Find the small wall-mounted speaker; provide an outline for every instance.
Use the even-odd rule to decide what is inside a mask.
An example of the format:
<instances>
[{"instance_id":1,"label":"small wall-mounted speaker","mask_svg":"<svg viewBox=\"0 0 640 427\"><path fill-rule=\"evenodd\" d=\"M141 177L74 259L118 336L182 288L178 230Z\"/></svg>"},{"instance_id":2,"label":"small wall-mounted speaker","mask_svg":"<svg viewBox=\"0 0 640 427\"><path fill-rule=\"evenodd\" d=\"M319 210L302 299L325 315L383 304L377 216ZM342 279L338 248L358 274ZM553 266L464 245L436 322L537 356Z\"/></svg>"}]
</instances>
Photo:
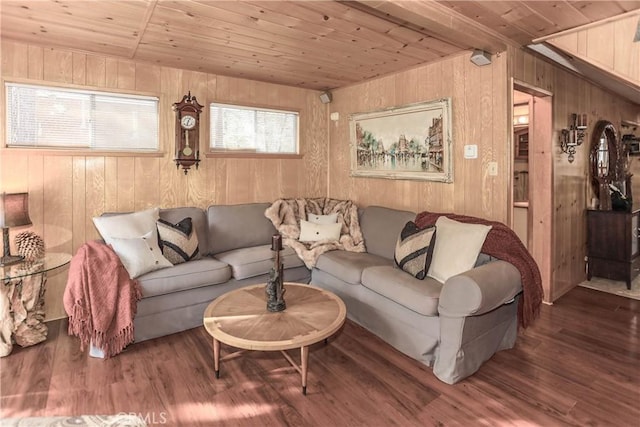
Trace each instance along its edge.
<instances>
[{"instance_id":1,"label":"small wall-mounted speaker","mask_svg":"<svg viewBox=\"0 0 640 427\"><path fill-rule=\"evenodd\" d=\"M332 100L332 96L330 92L329 91L325 91L320 95L320 99L322 103L326 104L331 102Z\"/></svg>"},{"instance_id":2,"label":"small wall-mounted speaker","mask_svg":"<svg viewBox=\"0 0 640 427\"><path fill-rule=\"evenodd\" d=\"M491 64L491 54L483 50L479 49L475 49L472 54L470 58L471 62L478 66L482 66Z\"/></svg>"}]
</instances>

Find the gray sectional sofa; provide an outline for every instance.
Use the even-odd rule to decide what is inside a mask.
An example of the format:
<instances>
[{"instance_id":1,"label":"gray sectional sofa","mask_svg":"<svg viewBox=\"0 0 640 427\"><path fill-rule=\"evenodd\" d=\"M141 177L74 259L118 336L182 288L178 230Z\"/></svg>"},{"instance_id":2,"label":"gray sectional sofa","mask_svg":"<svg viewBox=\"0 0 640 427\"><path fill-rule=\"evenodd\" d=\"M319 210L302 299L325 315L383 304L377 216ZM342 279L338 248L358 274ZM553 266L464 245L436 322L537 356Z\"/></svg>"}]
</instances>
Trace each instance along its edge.
<instances>
[{"instance_id":1,"label":"gray sectional sofa","mask_svg":"<svg viewBox=\"0 0 640 427\"><path fill-rule=\"evenodd\" d=\"M190 217L198 237L199 248L202 258L147 273L137 278L143 295L137 306L137 313L134 320L135 342L140 342L197 327L202 326L204 310L213 299L231 290L244 286L266 282L273 264L273 252L271 248L271 240L276 231L272 224L263 214L270 203L256 203L235 205L213 205L204 210L199 208L185 207L160 210L160 218L175 224L186 217ZM284 248L282 255L286 281L309 283L311 273L291 248ZM95 357L103 357L102 351L91 345L90 354Z\"/></svg>"},{"instance_id":2,"label":"gray sectional sofa","mask_svg":"<svg viewBox=\"0 0 640 427\"><path fill-rule=\"evenodd\" d=\"M134 324L136 342L142 341L200 326L206 306L219 295L240 287L265 282L273 265L273 252L271 248L271 239L276 230L263 213L270 203L257 203L234 205L213 205L204 210L197 208L160 209L160 217L170 222L177 222L186 217L191 217L197 234L201 253L203 258L148 273L138 278L144 298L139 302ZM311 274L292 249L286 247L282 254L286 280L308 284Z\"/></svg>"},{"instance_id":3,"label":"gray sectional sofa","mask_svg":"<svg viewBox=\"0 0 640 427\"><path fill-rule=\"evenodd\" d=\"M517 303L521 291L520 274L513 265L481 254L472 270L449 279L443 285L430 277L420 281L394 266L393 257L398 236L406 222L415 220L416 213L374 206L359 210L359 218L367 252L361 253L334 250L321 255L311 272L291 248L285 248L283 252L285 281L307 283L332 291L344 300L350 319L366 328L402 352L431 367L438 378L447 383L454 383L472 374L497 351L513 347L517 332ZM233 289L266 281L273 264L270 238L277 231L264 214L269 203L211 206L205 210L194 208L177 208L160 210L160 218L176 223L186 217L191 217L198 237L202 258L151 272L138 277L143 293L134 322L136 343L142 341L201 326L205 308L216 297ZM93 347L90 354L100 357L100 351Z\"/></svg>"},{"instance_id":4,"label":"gray sectional sofa","mask_svg":"<svg viewBox=\"0 0 640 427\"><path fill-rule=\"evenodd\" d=\"M329 290L341 297L347 306L348 318L372 332L400 351L433 368L434 374L445 383L453 384L472 374L497 351L513 347L517 334L517 306L521 291L520 273L512 264L480 254L473 270L450 278L443 285L430 277L420 280L395 267L393 257L398 236L406 223L415 219L416 213L374 206L370 206L360 211L360 225L367 249L366 253L332 251L321 255L312 271L311 284Z\"/></svg>"}]
</instances>

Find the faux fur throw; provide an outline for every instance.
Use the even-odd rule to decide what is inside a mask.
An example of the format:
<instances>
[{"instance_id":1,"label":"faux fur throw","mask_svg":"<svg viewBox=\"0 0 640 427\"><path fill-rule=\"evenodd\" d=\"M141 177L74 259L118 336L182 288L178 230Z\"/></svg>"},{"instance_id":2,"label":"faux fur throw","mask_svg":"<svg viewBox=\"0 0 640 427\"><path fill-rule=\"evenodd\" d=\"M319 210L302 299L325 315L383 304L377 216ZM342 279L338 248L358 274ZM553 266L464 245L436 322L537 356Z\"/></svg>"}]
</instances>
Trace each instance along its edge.
<instances>
[{"instance_id":1,"label":"faux fur throw","mask_svg":"<svg viewBox=\"0 0 640 427\"><path fill-rule=\"evenodd\" d=\"M115 356L134 340L133 320L137 309L137 304L142 295L137 281L131 279L119 258L110 246L97 241L90 241L81 246L71 260L67 283L63 298L64 307L69 317L68 334L80 337L81 351L91 342L105 353L105 358Z\"/></svg>"},{"instance_id":2,"label":"faux fur throw","mask_svg":"<svg viewBox=\"0 0 640 427\"><path fill-rule=\"evenodd\" d=\"M265 212L265 216L270 220L283 238L283 245L293 248L309 269L313 268L321 254L332 250L344 250L354 252L366 252L362 234L359 223L357 206L351 201L346 201L327 198L298 198L296 199L277 199ZM339 241L300 242L298 239L300 235L300 220L307 220L309 213L319 215L338 214L337 222L342 224Z\"/></svg>"},{"instance_id":3,"label":"faux fur throw","mask_svg":"<svg viewBox=\"0 0 640 427\"><path fill-rule=\"evenodd\" d=\"M416 223L421 229L435 224L438 218L443 215L453 220L466 223L492 225L481 250L486 254L513 264L520 271L523 295L519 302L518 311L519 324L524 328L530 325L539 314L543 293L541 276L537 264L515 233L503 223L485 220L480 218L447 213L420 212L416 218Z\"/></svg>"}]
</instances>

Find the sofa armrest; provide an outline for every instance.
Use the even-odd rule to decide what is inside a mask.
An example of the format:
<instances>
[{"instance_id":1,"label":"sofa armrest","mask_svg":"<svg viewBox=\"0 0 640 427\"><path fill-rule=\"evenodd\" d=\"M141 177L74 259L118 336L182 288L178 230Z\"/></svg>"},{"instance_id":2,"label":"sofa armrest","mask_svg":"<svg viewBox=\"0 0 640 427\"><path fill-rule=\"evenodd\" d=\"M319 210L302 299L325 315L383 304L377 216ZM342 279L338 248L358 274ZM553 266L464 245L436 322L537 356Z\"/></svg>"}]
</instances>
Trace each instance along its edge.
<instances>
[{"instance_id":1,"label":"sofa armrest","mask_svg":"<svg viewBox=\"0 0 640 427\"><path fill-rule=\"evenodd\" d=\"M440 296L438 309L440 314L450 317L461 317L484 314L500 306L513 300L517 294L521 292L521 277L517 268L510 263L498 260L490 262L450 278L444 283Z\"/></svg>"}]
</instances>

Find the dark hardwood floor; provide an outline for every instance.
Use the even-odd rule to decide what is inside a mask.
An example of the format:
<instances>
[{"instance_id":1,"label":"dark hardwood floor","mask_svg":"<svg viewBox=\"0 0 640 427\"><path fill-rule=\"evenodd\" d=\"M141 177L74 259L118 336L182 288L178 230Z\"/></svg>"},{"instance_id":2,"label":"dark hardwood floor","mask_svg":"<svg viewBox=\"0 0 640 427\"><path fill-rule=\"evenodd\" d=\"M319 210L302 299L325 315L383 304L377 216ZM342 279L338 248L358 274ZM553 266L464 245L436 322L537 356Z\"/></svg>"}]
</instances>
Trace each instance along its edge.
<instances>
[{"instance_id":1,"label":"dark hardwood floor","mask_svg":"<svg viewBox=\"0 0 640 427\"><path fill-rule=\"evenodd\" d=\"M130 346L124 353L110 360L93 359L80 352L77 339L67 336L65 321L51 322L49 340L29 348L16 347L11 355L0 360L0 408L2 417L96 414L138 413L151 425L190 426L282 425L351 426L427 425L494 426L546 426L565 425L588 426L640 426L640 302L584 288L575 288L551 306L543 306L541 316L532 327L521 333L514 349L498 353L473 376L453 386L442 383L434 377L430 369L401 354L362 328L348 321L342 331L326 345L315 345L310 352L307 396L301 395L299 375L279 353L250 352L222 362L220 380L213 377L211 339L202 328ZM222 345L223 356L232 350Z\"/></svg>"}]
</instances>

